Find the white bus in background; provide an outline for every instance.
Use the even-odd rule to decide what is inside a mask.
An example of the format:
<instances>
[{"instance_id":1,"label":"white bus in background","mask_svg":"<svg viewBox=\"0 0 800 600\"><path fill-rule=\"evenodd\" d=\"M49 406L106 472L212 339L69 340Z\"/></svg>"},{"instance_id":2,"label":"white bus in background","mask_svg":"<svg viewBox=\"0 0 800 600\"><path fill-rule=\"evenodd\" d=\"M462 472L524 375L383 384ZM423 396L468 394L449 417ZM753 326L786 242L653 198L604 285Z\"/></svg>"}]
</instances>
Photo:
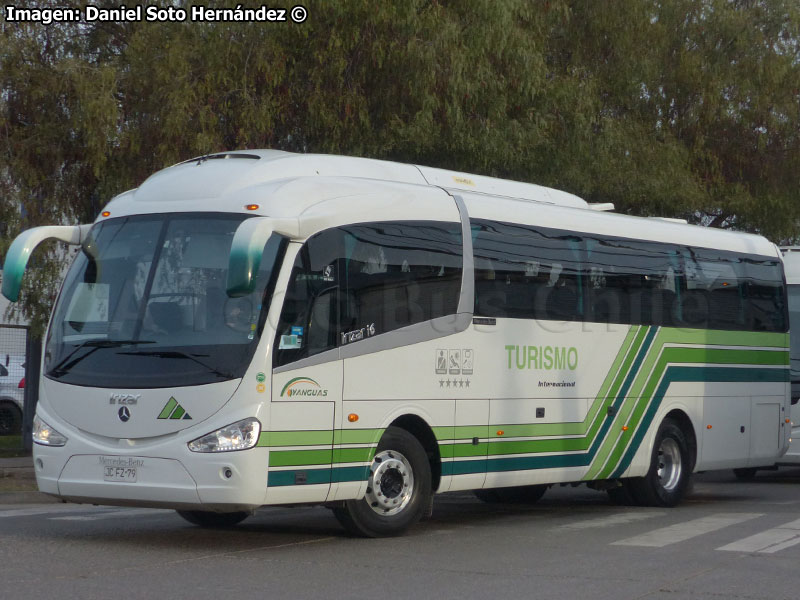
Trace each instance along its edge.
<instances>
[{"instance_id":1,"label":"white bus in background","mask_svg":"<svg viewBox=\"0 0 800 600\"><path fill-rule=\"evenodd\" d=\"M790 335L791 387L792 423L793 427L792 438L792 444L782 462L791 462L795 464L800 464L800 408L797 403L800 399L800 247L787 247L781 249L783 256L784 267L787 289L790 330L796 331L797 335Z\"/></svg>"},{"instance_id":2,"label":"white bus in background","mask_svg":"<svg viewBox=\"0 0 800 600\"><path fill-rule=\"evenodd\" d=\"M172 508L199 525L234 525L263 505L325 503L350 532L370 536L399 534L431 511L433 493L472 489L484 501L536 501L551 484L584 482L622 502L669 507L680 502L694 470L756 467L776 462L789 445L789 337L783 273L778 248L763 238L599 211L573 195L533 185L411 165L346 157L246 150L201 157L158 172L134 190L114 198L93 224L34 228L17 237L4 260L3 295L15 301L28 257L38 243L50 237L82 246L60 292L47 334L34 436L34 462L39 490L71 502Z\"/></svg>"},{"instance_id":3,"label":"white bus in background","mask_svg":"<svg viewBox=\"0 0 800 600\"><path fill-rule=\"evenodd\" d=\"M798 402L800 398L800 247L781 247L787 286L788 308L791 334L790 339L791 417L792 428L789 448L776 464L764 470L773 470L777 467L784 466L800 466L800 406ZM739 479L752 479L761 468L750 467L733 470Z\"/></svg>"}]
</instances>

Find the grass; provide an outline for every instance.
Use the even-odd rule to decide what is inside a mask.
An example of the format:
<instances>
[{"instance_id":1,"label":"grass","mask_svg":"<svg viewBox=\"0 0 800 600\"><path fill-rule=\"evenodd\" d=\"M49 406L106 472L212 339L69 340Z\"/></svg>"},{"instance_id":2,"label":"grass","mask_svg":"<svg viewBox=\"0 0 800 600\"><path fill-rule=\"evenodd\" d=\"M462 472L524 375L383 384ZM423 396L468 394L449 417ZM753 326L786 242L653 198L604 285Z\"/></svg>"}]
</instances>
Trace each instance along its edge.
<instances>
[{"instance_id":1,"label":"grass","mask_svg":"<svg viewBox=\"0 0 800 600\"><path fill-rule=\"evenodd\" d=\"M27 454L23 449L23 444L22 437L19 433L18 435L12 435L0 436L0 457L6 457L23 456Z\"/></svg>"},{"instance_id":2,"label":"grass","mask_svg":"<svg viewBox=\"0 0 800 600\"><path fill-rule=\"evenodd\" d=\"M19 479L7 477L8 478L0 478L0 492L34 492L38 491L35 479Z\"/></svg>"}]
</instances>

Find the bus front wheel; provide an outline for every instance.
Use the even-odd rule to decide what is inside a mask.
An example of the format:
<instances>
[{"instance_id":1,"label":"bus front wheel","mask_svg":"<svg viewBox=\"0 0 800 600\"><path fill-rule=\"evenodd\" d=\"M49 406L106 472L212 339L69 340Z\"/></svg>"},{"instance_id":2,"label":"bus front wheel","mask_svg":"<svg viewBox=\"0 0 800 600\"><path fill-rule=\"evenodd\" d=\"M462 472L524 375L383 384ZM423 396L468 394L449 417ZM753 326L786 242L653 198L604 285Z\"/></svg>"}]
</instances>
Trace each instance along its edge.
<instances>
[{"instance_id":1,"label":"bus front wheel","mask_svg":"<svg viewBox=\"0 0 800 600\"><path fill-rule=\"evenodd\" d=\"M629 490L640 505L670 507L677 505L683 497L689 486L693 461L690 455L686 436L678 423L668 417L661 424L657 432L649 470L643 478L633 478L628 480Z\"/></svg>"},{"instance_id":2,"label":"bus front wheel","mask_svg":"<svg viewBox=\"0 0 800 600\"><path fill-rule=\"evenodd\" d=\"M432 493L431 469L426 453L418 439L405 430L397 427L389 427L381 439L372 462L365 496L361 499L345 501L344 506L334 508L334 515L350 534L367 537L381 537L401 534L421 519L429 505Z\"/></svg>"}]
</instances>

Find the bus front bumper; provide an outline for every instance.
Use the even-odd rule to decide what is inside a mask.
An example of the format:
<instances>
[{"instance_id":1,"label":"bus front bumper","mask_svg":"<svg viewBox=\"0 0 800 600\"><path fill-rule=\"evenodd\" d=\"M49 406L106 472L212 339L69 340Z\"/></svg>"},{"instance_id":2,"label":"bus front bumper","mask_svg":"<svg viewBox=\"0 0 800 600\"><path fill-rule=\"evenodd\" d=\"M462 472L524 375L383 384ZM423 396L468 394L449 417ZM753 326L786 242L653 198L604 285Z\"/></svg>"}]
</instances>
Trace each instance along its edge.
<instances>
[{"instance_id":1,"label":"bus front bumper","mask_svg":"<svg viewBox=\"0 0 800 600\"><path fill-rule=\"evenodd\" d=\"M64 458L57 448L36 449L34 457L35 472L40 491L70 502L126 506L136 506L224 512L251 511L263 505L266 492L266 451L259 450L191 456L190 465L176 458L110 454L77 454ZM253 467L264 473L263 478L252 477Z\"/></svg>"}]
</instances>

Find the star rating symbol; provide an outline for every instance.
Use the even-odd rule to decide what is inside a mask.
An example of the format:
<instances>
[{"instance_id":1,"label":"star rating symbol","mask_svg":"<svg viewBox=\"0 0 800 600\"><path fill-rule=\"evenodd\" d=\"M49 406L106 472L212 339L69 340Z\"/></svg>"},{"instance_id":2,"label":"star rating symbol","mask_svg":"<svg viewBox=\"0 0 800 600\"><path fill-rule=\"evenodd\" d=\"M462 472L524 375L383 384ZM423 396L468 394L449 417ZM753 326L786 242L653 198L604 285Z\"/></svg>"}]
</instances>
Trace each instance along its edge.
<instances>
[{"instance_id":1,"label":"star rating symbol","mask_svg":"<svg viewBox=\"0 0 800 600\"><path fill-rule=\"evenodd\" d=\"M469 388L471 383L470 379L457 379L440 379L439 384L440 388L452 388Z\"/></svg>"}]
</instances>

